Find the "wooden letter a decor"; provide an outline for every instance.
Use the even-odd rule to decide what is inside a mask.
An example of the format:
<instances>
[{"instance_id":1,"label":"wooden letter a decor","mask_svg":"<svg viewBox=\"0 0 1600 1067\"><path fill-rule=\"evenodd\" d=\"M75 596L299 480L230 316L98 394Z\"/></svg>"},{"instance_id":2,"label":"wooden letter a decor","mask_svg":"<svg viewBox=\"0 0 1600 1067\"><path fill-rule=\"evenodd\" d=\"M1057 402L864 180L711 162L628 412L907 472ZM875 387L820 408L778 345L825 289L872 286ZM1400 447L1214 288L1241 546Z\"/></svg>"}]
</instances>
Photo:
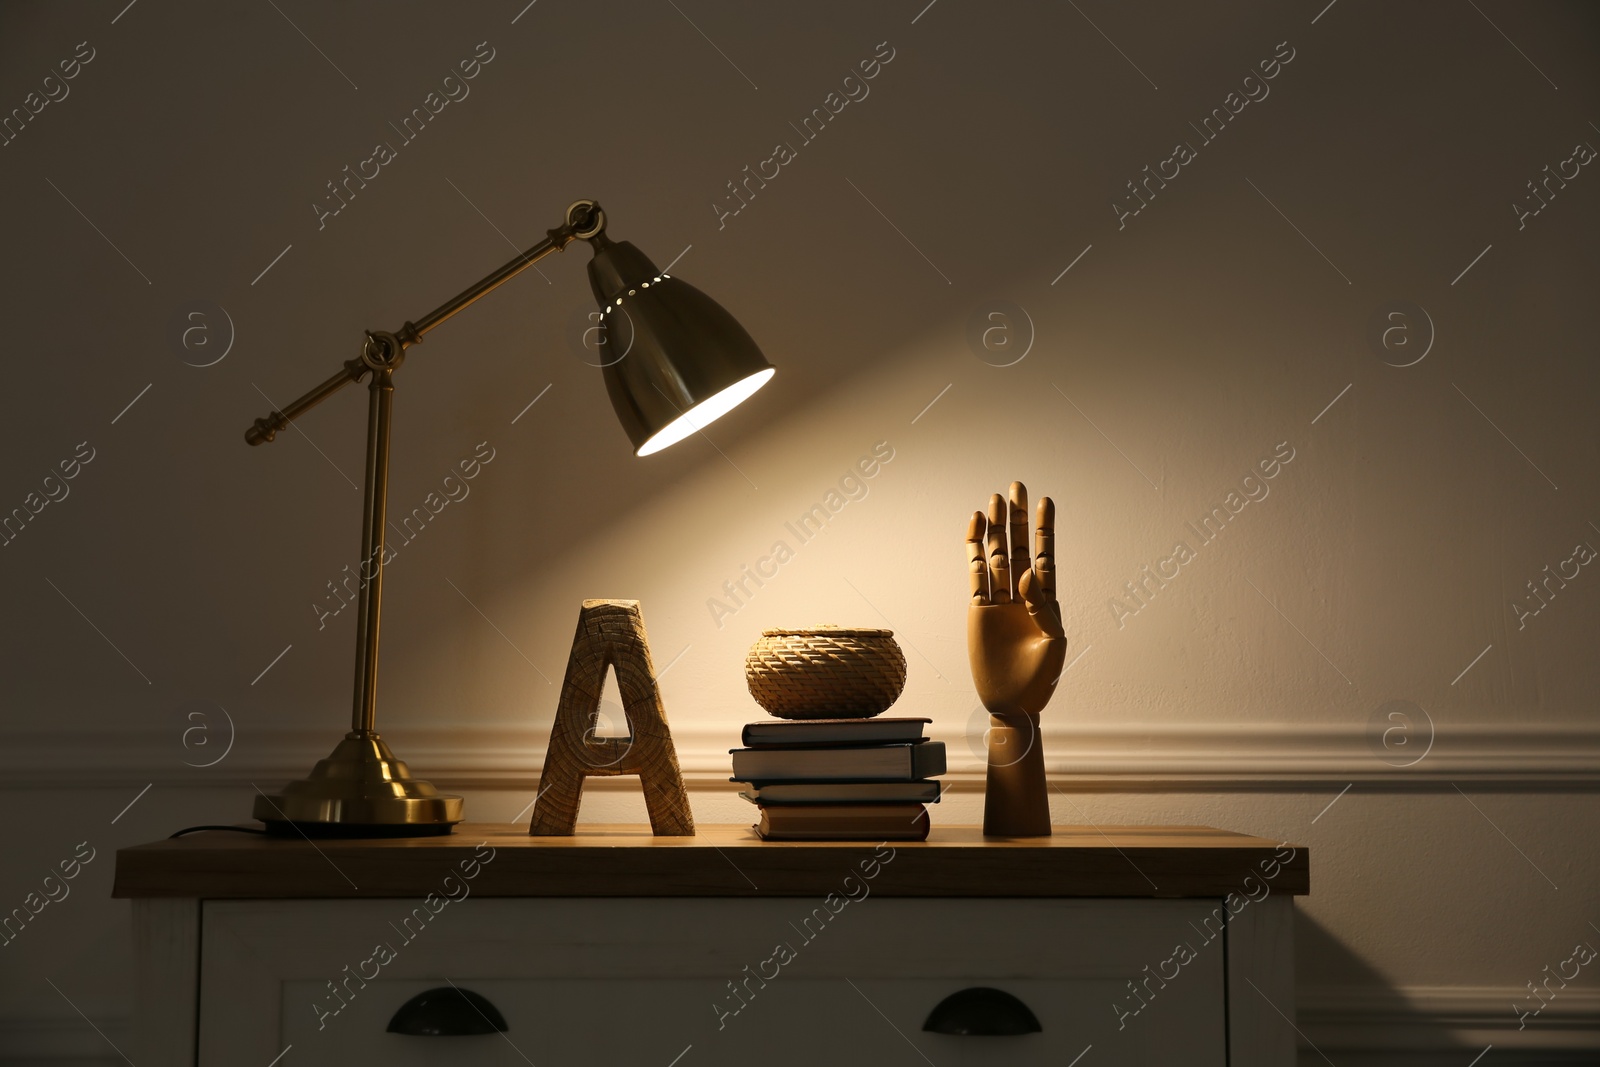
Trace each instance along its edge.
<instances>
[{"instance_id":1,"label":"wooden letter a decor","mask_svg":"<svg viewBox=\"0 0 1600 1067\"><path fill-rule=\"evenodd\" d=\"M581 609L543 769L539 795L529 830L535 836L573 836L586 776L639 775L653 831L656 836L693 836L692 816L656 680L639 603L632 600L585 600ZM594 737L607 667L614 670L629 729L629 737Z\"/></svg>"}]
</instances>

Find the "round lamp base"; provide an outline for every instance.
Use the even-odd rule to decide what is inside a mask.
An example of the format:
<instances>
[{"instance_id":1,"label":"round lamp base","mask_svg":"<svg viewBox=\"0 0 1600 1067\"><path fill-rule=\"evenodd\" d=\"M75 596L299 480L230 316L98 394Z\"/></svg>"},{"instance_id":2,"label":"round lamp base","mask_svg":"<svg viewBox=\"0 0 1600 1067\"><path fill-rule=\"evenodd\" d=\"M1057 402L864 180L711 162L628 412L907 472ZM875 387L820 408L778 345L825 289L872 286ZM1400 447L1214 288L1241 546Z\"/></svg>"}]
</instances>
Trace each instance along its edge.
<instances>
[{"instance_id":1,"label":"round lamp base","mask_svg":"<svg viewBox=\"0 0 1600 1067\"><path fill-rule=\"evenodd\" d=\"M265 823L270 833L314 837L404 837L448 834L462 820L463 798L439 793L430 782L412 778L405 763L397 758L376 733L351 733L342 740L329 757L319 762L307 778L291 782L278 793L258 795L253 806L253 817Z\"/></svg>"}]
</instances>

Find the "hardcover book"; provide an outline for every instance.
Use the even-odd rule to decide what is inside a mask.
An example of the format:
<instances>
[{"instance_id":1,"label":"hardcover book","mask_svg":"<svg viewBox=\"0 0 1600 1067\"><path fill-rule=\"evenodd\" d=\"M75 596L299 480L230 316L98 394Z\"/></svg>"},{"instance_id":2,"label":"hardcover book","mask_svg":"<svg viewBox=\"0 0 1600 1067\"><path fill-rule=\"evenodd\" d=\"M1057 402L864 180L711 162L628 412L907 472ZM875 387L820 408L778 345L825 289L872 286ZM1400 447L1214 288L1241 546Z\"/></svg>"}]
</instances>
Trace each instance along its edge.
<instances>
[{"instance_id":1,"label":"hardcover book","mask_svg":"<svg viewBox=\"0 0 1600 1067\"><path fill-rule=\"evenodd\" d=\"M816 806L797 805L763 808L761 819L755 828L762 838L770 840L895 840L918 841L927 839L930 825L926 809L919 804Z\"/></svg>"},{"instance_id":2,"label":"hardcover book","mask_svg":"<svg viewBox=\"0 0 1600 1067\"><path fill-rule=\"evenodd\" d=\"M944 742L926 741L913 744L895 744L856 748L822 748L796 747L731 750L734 779L751 782L864 780L869 781L913 781L939 776L946 771L946 753Z\"/></svg>"},{"instance_id":3,"label":"hardcover book","mask_svg":"<svg viewBox=\"0 0 1600 1067\"><path fill-rule=\"evenodd\" d=\"M804 804L842 804L937 803L941 797L941 784L937 781L853 781L819 782L802 781L769 783L738 783L746 787L739 792L741 797L762 806Z\"/></svg>"},{"instance_id":4,"label":"hardcover book","mask_svg":"<svg viewBox=\"0 0 1600 1067\"><path fill-rule=\"evenodd\" d=\"M829 745L910 743L922 740L923 728L931 718L852 718L764 721L745 725L741 742L748 747L764 747L790 745Z\"/></svg>"}]
</instances>

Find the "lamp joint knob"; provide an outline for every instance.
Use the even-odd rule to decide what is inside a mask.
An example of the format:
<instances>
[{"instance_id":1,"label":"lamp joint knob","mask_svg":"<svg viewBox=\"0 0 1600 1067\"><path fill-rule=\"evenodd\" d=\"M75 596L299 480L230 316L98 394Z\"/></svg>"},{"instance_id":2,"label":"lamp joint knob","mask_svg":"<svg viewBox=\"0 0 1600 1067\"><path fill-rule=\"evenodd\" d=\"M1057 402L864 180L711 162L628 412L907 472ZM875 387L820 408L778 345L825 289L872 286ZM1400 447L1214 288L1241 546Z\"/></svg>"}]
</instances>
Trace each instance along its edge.
<instances>
[{"instance_id":1,"label":"lamp joint knob","mask_svg":"<svg viewBox=\"0 0 1600 1067\"><path fill-rule=\"evenodd\" d=\"M360 359L363 367L374 371L398 369L404 358L405 346L395 334L384 332L366 331L366 340L363 346Z\"/></svg>"}]
</instances>

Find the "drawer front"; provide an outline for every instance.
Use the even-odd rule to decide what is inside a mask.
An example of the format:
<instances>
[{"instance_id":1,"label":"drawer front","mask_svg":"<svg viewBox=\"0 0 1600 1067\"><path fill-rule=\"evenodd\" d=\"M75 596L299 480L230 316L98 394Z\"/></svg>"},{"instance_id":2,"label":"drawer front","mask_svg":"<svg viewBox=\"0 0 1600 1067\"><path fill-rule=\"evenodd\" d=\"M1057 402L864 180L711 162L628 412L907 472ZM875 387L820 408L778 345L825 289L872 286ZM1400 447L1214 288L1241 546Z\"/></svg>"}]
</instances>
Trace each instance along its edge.
<instances>
[{"instance_id":1,"label":"drawer front","mask_svg":"<svg viewBox=\"0 0 1600 1067\"><path fill-rule=\"evenodd\" d=\"M754 990L736 1016L726 1010L733 997L716 979L477 980L452 976L455 985L486 997L505 1018L505 1034L467 1037L414 1037L384 1032L395 1011L414 995L445 983L441 980L372 983L338 1016L318 1021L309 1006L327 991L310 981L283 984L284 1038L296 1066L337 1067L381 1058L389 1067L485 1067L519 1063L668 1065L682 1055L677 1067L817 1067L824 1064L921 1064L1048 1065L1064 1067L1093 1045L1088 1064L1221 1064L1219 988L1187 987L1140 1020L1131 1019L1120 1034L1109 1008L1120 981L1065 981L982 976L966 979L816 979L785 976ZM975 984L1000 988L1028 1006L1042 1030L1025 1036L947 1036L922 1030L931 1009L946 997ZM1195 1043L1210 1029L1215 1057L1195 1053ZM1191 1003L1209 994L1213 1003Z\"/></svg>"},{"instance_id":2,"label":"drawer front","mask_svg":"<svg viewBox=\"0 0 1600 1067\"><path fill-rule=\"evenodd\" d=\"M963 900L871 899L829 904L811 900L477 900L462 901L431 916L408 901L217 903L205 906L202 962L201 1065L268 1062L288 1048L285 1066L382 1061L390 1065L551 1063L719 1065L848 1063L1041 1064L1065 1067L1092 1046L1084 1064L1225 1066L1224 947L1205 901ZM505 1019L505 1033L468 1037L418 1037L385 1032L397 1009L419 992L453 985L485 996ZM949 995L974 986L997 987L1024 1003L1040 1024L1039 1033L1000 1037L954 1036L923 1031L930 1012ZM1188 958L1176 963L1179 943L1192 947Z\"/></svg>"}]
</instances>

